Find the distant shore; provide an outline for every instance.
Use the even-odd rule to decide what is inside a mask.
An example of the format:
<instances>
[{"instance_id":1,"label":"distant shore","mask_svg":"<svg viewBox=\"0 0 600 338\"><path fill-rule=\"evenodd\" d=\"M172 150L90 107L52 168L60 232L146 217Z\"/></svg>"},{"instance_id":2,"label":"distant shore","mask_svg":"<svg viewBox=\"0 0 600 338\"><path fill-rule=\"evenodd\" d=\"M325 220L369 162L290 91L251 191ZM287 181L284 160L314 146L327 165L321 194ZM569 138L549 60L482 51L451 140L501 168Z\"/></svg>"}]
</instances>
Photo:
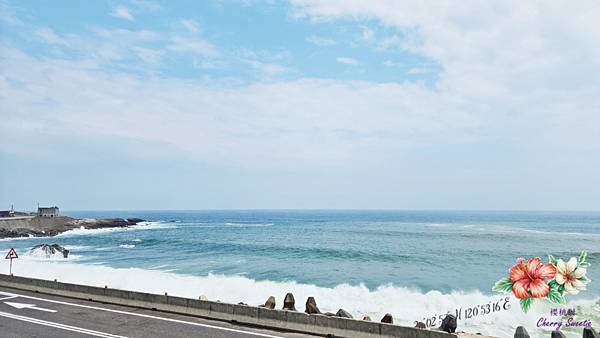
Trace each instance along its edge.
<instances>
[{"instance_id":1,"label":"distant shore","mask_svg":"<svg viewBox=\"0 0 600 338\"><path fill-rule=\"evenodd\" d=\"M69 230L83 228L88 229L111 228L116 228L132 226L144 221L143 219L135 218L129 218L125 219L119 218L97 219L79 219L66 216L43 217L21 213L17 216L0 218L0 239L5 238L34 237L39 237L54 236Z\"/></svg>"}]
</instances>

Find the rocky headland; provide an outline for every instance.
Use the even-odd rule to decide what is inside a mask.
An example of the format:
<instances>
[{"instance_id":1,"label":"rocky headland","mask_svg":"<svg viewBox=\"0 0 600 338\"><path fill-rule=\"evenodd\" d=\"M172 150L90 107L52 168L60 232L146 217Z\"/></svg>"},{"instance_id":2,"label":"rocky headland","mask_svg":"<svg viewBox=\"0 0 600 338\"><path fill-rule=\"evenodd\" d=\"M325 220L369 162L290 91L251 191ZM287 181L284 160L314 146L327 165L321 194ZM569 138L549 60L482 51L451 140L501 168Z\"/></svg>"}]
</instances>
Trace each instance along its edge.
<instances>
[{"instance_id":1,"label":"rocky headland","mask_svg":"<svg viewBox=\"0 0 600 338\"><path fill-rule=\"evenodd\" d=\"M50 236L54 236L69 230L85 228L86 229L115 228L128 227L144 221L143 219L135 218L129 218L125 219L119 218L95 219L81 219L64 216L49 217L31 216L19 216L13 217L0 218L0 238L37 237Z\"/></svg>"}]
</instances>

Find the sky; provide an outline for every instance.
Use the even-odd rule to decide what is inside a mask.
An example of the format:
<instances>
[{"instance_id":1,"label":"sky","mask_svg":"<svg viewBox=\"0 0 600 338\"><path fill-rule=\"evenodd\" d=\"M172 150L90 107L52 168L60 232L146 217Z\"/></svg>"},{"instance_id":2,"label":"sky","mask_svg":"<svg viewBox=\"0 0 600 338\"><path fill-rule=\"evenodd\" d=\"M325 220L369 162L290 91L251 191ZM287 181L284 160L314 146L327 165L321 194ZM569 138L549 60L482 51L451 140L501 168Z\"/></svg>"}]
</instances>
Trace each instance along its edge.
<instances>
[{"instance_id":1,"label":"sky","mask_svg":"<svg viewBox=\"0 0 600 338\"><path fill-rule=\"evenodd\" d=\"M238 0L176 1L133 0L40 2L0 0L0 209L33 210L38 204L60 206L62 210L282 209L600 210L600 3L596 1L482 1L310 0L270 1Z\"/></svg>"}]
</instances>

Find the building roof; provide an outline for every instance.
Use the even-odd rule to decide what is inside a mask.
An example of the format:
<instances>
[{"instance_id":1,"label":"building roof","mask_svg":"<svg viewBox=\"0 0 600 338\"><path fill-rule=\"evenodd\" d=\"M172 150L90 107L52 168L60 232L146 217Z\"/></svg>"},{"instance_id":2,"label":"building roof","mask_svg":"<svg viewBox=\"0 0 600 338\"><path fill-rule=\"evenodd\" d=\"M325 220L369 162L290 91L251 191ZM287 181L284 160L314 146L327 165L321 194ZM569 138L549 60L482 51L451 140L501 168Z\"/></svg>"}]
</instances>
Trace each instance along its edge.
<instances>
[{"instance_id":1,"label":"building roof","mask_svg":"<svg viewBox=\"0 0 600 338\"><path fill-rule=\"evenodd\" d=\"M47 210L60 209L56 206L52 206L54 207L38 207L38 210Z\"/></svg>"}]
</instances>

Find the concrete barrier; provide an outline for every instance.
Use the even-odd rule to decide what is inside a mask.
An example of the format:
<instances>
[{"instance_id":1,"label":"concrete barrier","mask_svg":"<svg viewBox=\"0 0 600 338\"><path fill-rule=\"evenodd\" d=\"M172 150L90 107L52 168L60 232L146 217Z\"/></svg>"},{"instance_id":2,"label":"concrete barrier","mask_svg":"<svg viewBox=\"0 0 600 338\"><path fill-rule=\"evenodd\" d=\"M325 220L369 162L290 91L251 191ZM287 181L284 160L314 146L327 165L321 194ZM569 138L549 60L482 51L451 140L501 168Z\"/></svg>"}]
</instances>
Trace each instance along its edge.
<instances>
[{"instance_id":1,"label":"concrete barrier","mask_svg":"<svg viewBox=\"0 0 600 338\"><path fill-rule=\"evenodd\" d=\"M147 309L153 309L168 312L188 315L280 330L322 335L332 335L346 337L373 337L430 338L457 338L457 335L434 330L427 330L389 324L321 315L310 315L300 312L281 310L273 310L265 308L185 298L166 295L160 295L102 287L97 287L0 274L0 286L66 297Z\"/></svg>"}]
</instances>

